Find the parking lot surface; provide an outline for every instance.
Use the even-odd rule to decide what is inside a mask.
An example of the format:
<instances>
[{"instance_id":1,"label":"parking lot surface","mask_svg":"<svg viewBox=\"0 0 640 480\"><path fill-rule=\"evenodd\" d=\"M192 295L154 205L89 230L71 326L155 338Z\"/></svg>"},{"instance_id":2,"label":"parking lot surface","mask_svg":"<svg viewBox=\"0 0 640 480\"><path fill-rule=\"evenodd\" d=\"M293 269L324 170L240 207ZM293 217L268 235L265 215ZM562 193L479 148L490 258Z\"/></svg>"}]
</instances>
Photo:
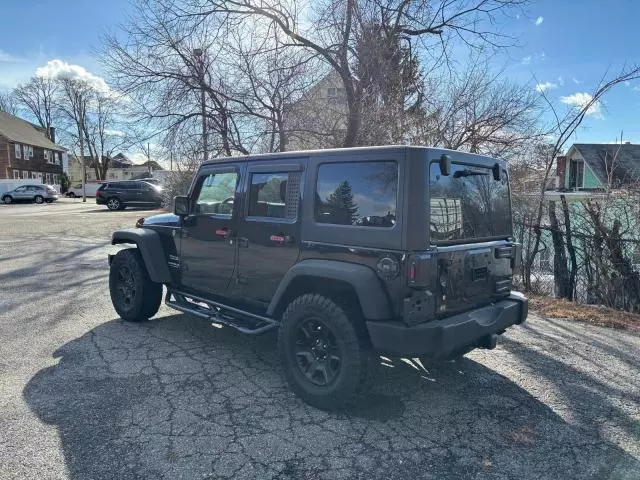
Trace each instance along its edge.
<instances>
[{"instance_id":1,"label":"parking lot surface","mask_svg":"<svg viewBox=\"0 0 640 480\"><path fill-rule=\"evenodd\" d=\"M410 359L381 359L368 394L352 410L339 414L324 413L304 404L289 391L281 378L274 335L247 337L228 328L219 328L163 307L156 318L144 324L129 324L118 319L109 300L106 254L112 229L132 226L137 218L151 213L139 211L110 212L94 203L65 199L51 205L0 205L0 478L77 479L191 479L214 478L301 479L639 479L640 471L640 337L629 333L531 315L524 326L512 328L494 351L474 351L460 361L425 365Z\"/></svg>"}]
</instances>

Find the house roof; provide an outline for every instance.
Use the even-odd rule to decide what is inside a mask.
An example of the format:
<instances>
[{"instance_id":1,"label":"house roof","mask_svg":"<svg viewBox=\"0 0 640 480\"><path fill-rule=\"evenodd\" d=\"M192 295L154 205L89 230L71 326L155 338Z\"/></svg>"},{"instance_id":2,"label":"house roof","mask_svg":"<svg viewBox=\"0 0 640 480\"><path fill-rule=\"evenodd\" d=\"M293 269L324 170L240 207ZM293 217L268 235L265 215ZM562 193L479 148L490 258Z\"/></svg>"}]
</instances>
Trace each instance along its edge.
<instances>
[{"instance_id":1,"label":"house roof","mask_svg":"<svg viewBox=\"0 0 640 480\"><path fill-rule=\"evenodd\" d=\"M628 183L640 181L640 144L574 144L573 146L582 156L600 182L604 185L608 184L609 172L612 174L612 178L622 183Z\"/></svg>"},{"instance_id":2,"label":"house roof","mask_svg":"<svg viewBox=\"0 0 640 480\"><path fill-rule=\"evenodd\" d=\"M64 149L49 140L41 129L37 128L32 124L18 117L9 114L5 112L0 112L0 135L5 137L10 141L62 152Z\"/></svg>"}]
</instances>

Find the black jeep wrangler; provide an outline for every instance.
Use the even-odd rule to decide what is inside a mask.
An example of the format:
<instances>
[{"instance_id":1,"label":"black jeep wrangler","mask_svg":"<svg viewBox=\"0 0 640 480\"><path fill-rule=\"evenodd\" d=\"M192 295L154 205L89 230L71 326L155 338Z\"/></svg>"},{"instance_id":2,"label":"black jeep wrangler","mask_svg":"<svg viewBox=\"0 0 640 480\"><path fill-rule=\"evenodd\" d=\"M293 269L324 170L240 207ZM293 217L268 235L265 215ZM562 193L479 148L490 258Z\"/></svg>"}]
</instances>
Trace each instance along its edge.
<instances>
[{"instance_id":1,"label":"black jeep wrangler","mask_svg":"<svg viewBox=\"0 0 640 480\"><path fill-rule=\"evenodd\" d=\"M497 336L510 326L526 321L528 300L511 290L513 272L519 264L521 251L512 234L508 175L504 163L484 156L431 148L391 146L258 155L214 160L203 163L191 184L189 195L174 198L174 213L157 215L138 221L137 228L115 231L111 243L136 245L110 257L110 294L117 313L127 321L144 321L158 312L165 284L167 306L252 335L278 328L278 347L285 377L295 393L314 406L326 409L344 406L362 389L368 365L375 353L428 359L457 357L475 348L494 348Z\"/></svg>"}]
</instances>

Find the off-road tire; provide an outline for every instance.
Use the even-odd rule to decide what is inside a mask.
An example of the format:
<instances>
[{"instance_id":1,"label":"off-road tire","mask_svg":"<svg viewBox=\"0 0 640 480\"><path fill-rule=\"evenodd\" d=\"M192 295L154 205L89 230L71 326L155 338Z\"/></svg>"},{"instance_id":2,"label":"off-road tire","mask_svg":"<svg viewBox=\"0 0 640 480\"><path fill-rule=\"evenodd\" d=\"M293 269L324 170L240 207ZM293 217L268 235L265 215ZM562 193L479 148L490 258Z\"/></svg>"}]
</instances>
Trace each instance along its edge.
<instances>
[{"instance_id":1,"label":"off-road tire","mask_svg":"<svg viewBox=\"0 0 640 480\"><path fill-rule=\"evenodd\" d=\"M36 195L34 198L34 202L37 204L43 204L44 202L44 197L40 195Z\"/></svg>"},{"instance_id":2,"label":"off-road tire","mask_svg":"<svg viewBox=\"0 0 640 480\"><path fill-rule=\"evenodd\" d=\"M331 299L318 294L304 294L291 302L284 312L278 335L278 348L284 376L293 392L309 404L323 410L341 410L354 402L367 383L369 369L371 365L371 354L355 323L358 319L354 313L350 319L343 308ZM320 386L316 385L306 377L298 363L298 359L295 350L300 326L311 319L318 319L332 331L341 356L340 369L331 384Z\"/></svg>"},{"instance_id":3,"label":"off-road tire","mask_svg":"<svg viewBox=\"0 0 640 480\"><path fill-rule=\"evenodd\" d=\"M159 309L162 299L162 284L151 281L143 261L136 248L122 250L115 255L110 265L109 284L112 303L119 316L126 321L138 322L147 320L155 315ZM123 270L131 273L130 284L124 277ZM120 289L132 288L133 292L127 295Z\"/></svg>"},{"instance_id":4,"label":"off-road tire","mask_svg":"<svg viewBox=\"0 0 640 480\"><path fill-rule=\"evenodd\" d=\"M3 203L7 204L11 204L13 200L11 196L7 195L3 197L2 198Z\"/></svg>"},{"instance_id":5,"label":"off-road tire","mask_svg":"<svg viewBox=\"0 0 640 480\"><path fill-rule=\"evenodd\" d=\"M108 209L112 211L123 210L124 208L122 203L120 199L116 197L112 197L107 200L106 204Z\"/></svg>"}]
</instances>

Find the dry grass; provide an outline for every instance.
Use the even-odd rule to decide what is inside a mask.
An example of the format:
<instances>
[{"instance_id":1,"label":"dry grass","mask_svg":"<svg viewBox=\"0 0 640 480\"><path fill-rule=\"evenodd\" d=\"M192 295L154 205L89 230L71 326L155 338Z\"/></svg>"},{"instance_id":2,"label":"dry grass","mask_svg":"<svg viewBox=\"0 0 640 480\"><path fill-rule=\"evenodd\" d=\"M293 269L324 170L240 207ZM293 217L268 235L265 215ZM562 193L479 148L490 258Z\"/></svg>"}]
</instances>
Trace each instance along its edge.
<instances>
[{"instance_id":1,"label":"dry grass","mask_svg":"<svg viewBox=\"0 0 640 480\"><path fill-rule=\"evenodd\" d=\"M582 305L571 302L565 300L542 296L531 295L529 299L530 301L530 309L546 317L567 319L580 321L600 326L633 331L640 332L640 315L626 312L602 306Z\"/></svg>"}]
</instances>

